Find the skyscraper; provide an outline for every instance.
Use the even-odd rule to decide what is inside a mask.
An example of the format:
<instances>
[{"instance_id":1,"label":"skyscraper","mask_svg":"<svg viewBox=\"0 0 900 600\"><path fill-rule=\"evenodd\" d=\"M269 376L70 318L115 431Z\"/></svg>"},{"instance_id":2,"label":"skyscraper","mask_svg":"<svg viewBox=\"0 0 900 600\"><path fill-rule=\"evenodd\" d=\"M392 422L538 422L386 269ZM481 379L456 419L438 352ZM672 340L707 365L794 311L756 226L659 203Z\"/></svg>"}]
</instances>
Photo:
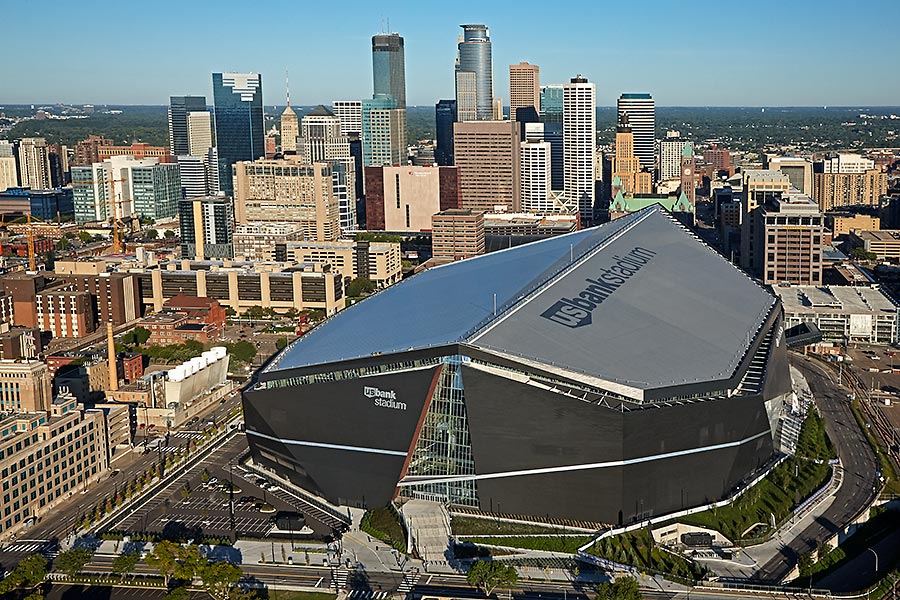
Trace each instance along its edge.
<instances>
[{"instance_id":1,"label":"skyscraper","mask_svg":"<svg viewBox=\"0 0 900 600\"><path fill-rule=\"evenodd\" d=\"M518 108L533 107L535 113L539 113L541 106L540 70L538 66L525 62L509 66L510 88L510 120L517 121L516 112Z\"/></svg>"},{"instance_id":2,"label":"skyscraper","mask_svg":"<svg viewBox=\"0 0 900 600\"><path fill-rule=\"evenodd\" d=\"M579 75L571 79L570 83L563 86L563 141L564 163L564 189L565 197L568 201L577 203L582 221L592 222L595 200L595 158L596 136L596 94L595 85Z\"/></svg>"},{"instance_id":3,"label":"skyscraper","mask_svg":"<svg viewBox=\"0 0 900 600\"><path fill-rule=\"evenodd\" d=\"M627 113L634 138L634 153L640 160L642 167L652 172L655 166L654 155L656 137L655 132L655 103L650 94L642 93L623 93L617 101L617 117L620 121L623 114Z\"/></svg>"},{"instance_id":4,"label":"skyscraper","mask_svg":"<svg viewBox=\"0 0 900 600\"><path fill-rule=\"evenodd\" d=\"M640 159L636 154L634 135L629 120L629 113L622 113L617 124L615 140L615 153L613 158L612 173L620 181L619 189L623 188L623 194L630 197L639 194L648 194L652 192L652 177L650 173L642 170ZM611 198L615 195L611 194Z\"/></svg>"},{"instance_id":5,"label":"skyscraper","mask_svg":"<svg viewBox=\"0 0 900 600\"><path fill-rule=\"evenodd\" d=\"M233 195L232 167L236 161L251 161L265 156L265 150L261 75L256 73L212 73L213 84L216 138L218 158L220 189L228 195Z\"/></svg>"},{"instance_id":6,"label":"skyscraper","mask_svg":"<svg viewBox=\"0 0 900 600\"><path fill-rule=\"evenodd\" d=\"M339 100L332 103L332 112L340 119L342 135L360 135L362 130L362 101L357 100L345 101Z\"/></svg>"},{"instance_id":7,"label":"skyscraper","mask_svg":"<svg viewBox=\"0 0 900 600\"><path fill-rule=\"evenodd\" d=\"M355 162L351 154L349 137L341 134L341 120L328 109L320 105L302 118L298 152L307 164L324 163L332 164L333 190L339 202L340 224L342 231L351 231L356 229L356 191Z\"/></svg>"},{"instance_id":8,"label":"skyscraper","mask_svg":"<svg viewBox=\"0 0 900 600\"><path fill-rule=\"evenodd\" d=\"M521 146L521 188L522 192L521 207L524 212L546 213L553 209L553 202L551 196L551 148L549 142L539 141L522 141Z\"/></svg>"},{"instance_id":9,"label":"skyscraper","mask_svg":"<svg viewBox=\"0 0 900 600\"><path fill-rule=\"evenodd\" d=\"M454 164L453 124L457 121L457 106L455 100L442 99L435 105L436 137L435 162L440 166L450 166Z\"/></svg>"},{"instance_id":10,"label":"skyscraper","mask_svg":"<svg viewBox=\"0 0 900 600\"><path fill-rule=\"evenodd\" d=\"M136 159L131 156L114 156L106 160L87 166L76 166L71 169L73 184L74 207L76 222L81 223L106 220L112 218L121 219L134 213L157 220L174 217L177 213L177 202L182 196L182 187L179 163L160 163L157 158Z\"/></svg>"},{"instance_id":11,"label":"skyscraper","mask_svg":"<svg viewBox=\"0 0 900 600\"><path fill-rule=\"evenodd\" d=\"M488 27L482 24L461 25L464 32L459 41L456 63L456 94L458 117L459 121L492 120L494 115L493 100L492 50Z\"/></svg>"},{"instance_id":12,"label":"skyscraper","mask_svg":"<svg viewBox=\"0 0 900 600\"><path fill-rule=\"evenodd\" d=\"M17 151L19 172L22 186L38 190L51 189L51 175L48 146L45 138L22 138L19 142Z\"/></svg>"},{"instance_id":13,"label":"skyscraper","mask_svg":"<svg viewBox=\"0 0 900 600\"><path fill-rule=\"evenodd\" d=\"M280 119L281 131L281 150L284 154L297 152L297 139L299 135L298 119L289 102L282 114Z\"/></svg>"},{"instance_id":14,"label":"skyscraper","mask_svg":"<svg viewBox=\"0 0 900 600\"><path fill-rule=\"evenodd\" d=\"M207 111L192 111L187 114L188 152L189 156L200 157L205 156L212 146L212 133L211 114Z\"/></svg>"},{"instance_id":15,"label":"skyscraper","mask_svg":"<svg viewBox=\"0 0 900 600\"><path fill-rule=\"evenodd\" d=\"M168 124L170 152L176 156L190 154L189 147L189 129L188 114L192 112L207 112L206 96L171 96L168 111Z\"/></svg>"},{"instance_id":16,"label":"skyscraper","mask_svg":"<svg viewBox=\"0 0 900 600\"><path fill-rule=\"evenodd\" d=\"M680 132L676 131L667 131L665 138L660 141L659 148L659 162L658 181L666 181L680 178L680 172L682 153L687 142L680 137Z\"/></svg>"},{"instance_id":17,"label":"skyscraper","mask_svg":"<svg viewBox=\"0 0 900 600\"><path fill-rule=\"evenodd\" d=\"M376 35L372 37L372 46L374 95L382 94L392 96L396 101L396 108L406 108L405 66L404 45L404 39L397 33Z\"/></svg>"},{"instance_id":18,"label":"skyscraper","mask_svg":"<svg viewBox=\"0 0 900 600\"><path fill-rule=\"evenodd\" d=\"M9 188L18 187L18 179L16 167L16 161L13 150L13 145L4 140L0 140L0 192L4 191Z\"/></svg>"},{"instance_id":19,"label":"skyscraper","mask_svg":"<svg viewBox=\"0 0 900 600\"><path fill-rule=\"evenodd\" d=\"M563 106L563 86L559 85L547 85L540 88L540 114L542 122L548 123L553 122L562 122Z\"/></svg>"},{"instance_id":20,"label":"skyscraper","mask_svg":"<svg viewBox=\"0 0 900 600\"><path fill-rule=\"evenodd\" d=\"M234 204L229 198L222 196L185 199L180 200L178 205L182 258L202 260L214 258L233 258Z\"/></svg>"},{"instance_id":21,"label":"skyscraper","mask_svg":"<svg viewBox=\"0 0 900 600\"><path fill-rule=\"evenodd\" d=\"M406 164L406 109L396 108L396 101L393 97L385 95L377 95L372 100L362 100L362 137L364 166L376 166Z\"/></svg>"},{"instance_id":22,"label":"skyscraper","mask_svg":"<svg viewBox=\"0 0 900 600\"><path fill-rule=\"evenodd\" d=\"M490 212L501 206L513 211L519 211L521 197L519 124L509 121L461 122L454 123L454 142L455 164L458 168L461 193L461 207Z\"/></svg>"}]
</instances>

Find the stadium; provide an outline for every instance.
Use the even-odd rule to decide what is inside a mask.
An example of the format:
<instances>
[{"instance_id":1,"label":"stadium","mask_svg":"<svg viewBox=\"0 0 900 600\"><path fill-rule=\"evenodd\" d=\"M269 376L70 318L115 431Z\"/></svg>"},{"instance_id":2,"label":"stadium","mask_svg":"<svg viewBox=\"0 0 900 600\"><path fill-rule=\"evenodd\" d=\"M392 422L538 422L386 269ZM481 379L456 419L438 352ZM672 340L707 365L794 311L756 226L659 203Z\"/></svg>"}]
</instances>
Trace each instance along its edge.
<instances>
[{"instance_id":1,"label":"stadium","mask_svg":"<svg viewBox=\"0 0 900 600\"><path fill-rule=\"evenodd\" d=\"M730 495L781 454L782 413L791 391L780 305L774 296L720 256L660 207L651 207L600 226L434 268L410 278L339 313L282 350L243 397L246 430L253 460L336 505L373 508L397 498L418 498L495 513L578 519L621 524L698 505Z\"/></svg>"}]
</instances>

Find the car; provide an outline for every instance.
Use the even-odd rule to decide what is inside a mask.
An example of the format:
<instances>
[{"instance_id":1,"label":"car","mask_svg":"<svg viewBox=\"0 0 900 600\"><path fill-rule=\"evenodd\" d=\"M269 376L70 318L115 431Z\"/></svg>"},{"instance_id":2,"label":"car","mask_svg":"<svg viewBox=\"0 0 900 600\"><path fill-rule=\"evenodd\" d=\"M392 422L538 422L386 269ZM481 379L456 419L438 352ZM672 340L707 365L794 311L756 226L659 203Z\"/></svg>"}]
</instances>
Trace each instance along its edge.
<instances>
[{"instance_id":1,"label":"car","mask_svg":"<svg viewBox=\"0 0 900 600\"><path fill-rule=\"evenodd\" d=\"M261 489L266 490L269 488L269 483L264 481L265 482L260 483L259 486Z\"/></svg>"},{"instance_id":2,"label":"car","mask_svg":"<svg viewBox=\"0 0 900 600\"><path fill-rule=\"evenodd\" d=\"M275 484L268 486L268 491L270 492L274 492L279 491L282 489L277 485L273 485Z\"/></svg>"},{"instance_id":3,"label":"car","mask_svg":"<svg viewBox=\"0 0 900 600\"><path fill-rule=\"evenodd\" d=\"M209 486L213 486L217 484L218 482L218 478L216 477L211 477L208 481L207 483Z\"/></svg>"}]
</instances>

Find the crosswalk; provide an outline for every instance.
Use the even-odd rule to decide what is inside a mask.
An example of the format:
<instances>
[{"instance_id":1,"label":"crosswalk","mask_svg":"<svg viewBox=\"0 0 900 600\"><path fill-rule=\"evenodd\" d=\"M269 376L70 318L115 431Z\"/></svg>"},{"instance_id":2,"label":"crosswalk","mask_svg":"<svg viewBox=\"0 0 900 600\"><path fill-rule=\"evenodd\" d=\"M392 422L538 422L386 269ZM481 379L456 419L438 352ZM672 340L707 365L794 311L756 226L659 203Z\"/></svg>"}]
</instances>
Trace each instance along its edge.
<instances>
[{"instance_id":1,"label":"crosswalk","mask_svg":"<svg viewBox=\"0 0 900 600\"><path fill-rule=\"evenodd\" d=\"M19 540L3 547L3 552L7 553L26 554L30 554L39 553L48 558L55 558L59 553L59 547L57 543L50 540Z\"/></svg>"},{"instance_id":2,"label":"crosswalk","mask_svg":"<svg viewBox=\"0 0 900 600\"><path fill-rule=\"evenodd\" d=\"M332 580L336 589L344 589L347 585L349 573L346 569L332 569Z\"/></svg>"},{"instance_id":3,"label":"crosswalk","mask_svg":"<svg viewBox=\"0 0 900 600\"><path fill-rule=\"evenodd\" d=\"M353 589L347 594L347 598L355 600L384 600L390 596L389 592L381 591L364 590L358 589Z\"/></svg>"},{"instance_id":4,"label":"crosswalk","mask_svg":"<svg viewBox=\"0 0 900 600\"><path fill-rule=\"evenodd\" d=\"M397 593L407 595L417 584L422 575L418 569L403 574L403 579L397 589Z\"/></svg>"}]
</instances>

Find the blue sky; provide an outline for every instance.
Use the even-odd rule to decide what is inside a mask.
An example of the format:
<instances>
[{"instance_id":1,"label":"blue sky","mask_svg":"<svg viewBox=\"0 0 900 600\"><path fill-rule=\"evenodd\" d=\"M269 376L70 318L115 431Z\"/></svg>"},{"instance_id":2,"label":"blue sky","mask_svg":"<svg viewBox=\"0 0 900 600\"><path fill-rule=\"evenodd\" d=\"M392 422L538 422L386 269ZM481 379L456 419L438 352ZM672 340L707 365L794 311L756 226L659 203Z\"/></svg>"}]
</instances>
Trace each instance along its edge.
<instances>
[{"instance_id":1,"label":"blue sky","mask_svg":"<svg viewBox=\"0 0 900 600\"><path fill-rule=\"evenodd\" d=\"M284 103L284 71L289 69L293 104L302 105L368 97L372 92L370 39L385 23L405 37L408 104L422 105L453 96L453 66L460 23L485 23L491 28L495 91L508 103L508 64L525 60L541 66L541 83L562 83L579 72L597 84L599 105L612 105L621 92L652 92L658 105L900 105L900 82L893 28L900 20L900 1L871 0L858 8L838 0L759 0L754 2L649 0L638 2L591 0L479 0L287 2L222 0L189 2L9 0L4 5L4 45L8 54L0 81L0 103L47 102L133 104L166 104L169 95L200 94L210 97L212 71L255 71L263 73L264 102L268 105Z\"/></svg>"}]
</instances>

